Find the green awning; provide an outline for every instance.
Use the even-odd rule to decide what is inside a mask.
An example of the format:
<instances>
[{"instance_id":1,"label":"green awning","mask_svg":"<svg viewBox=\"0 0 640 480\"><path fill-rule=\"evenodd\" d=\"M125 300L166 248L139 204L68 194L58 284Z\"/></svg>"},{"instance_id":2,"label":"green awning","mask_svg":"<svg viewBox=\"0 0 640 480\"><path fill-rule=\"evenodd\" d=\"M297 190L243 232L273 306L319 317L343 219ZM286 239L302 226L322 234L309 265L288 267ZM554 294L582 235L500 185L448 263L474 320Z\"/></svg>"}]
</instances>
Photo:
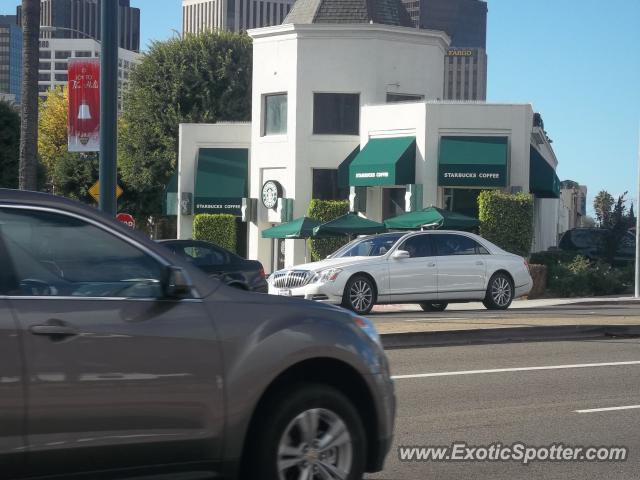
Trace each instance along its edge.
<instances>
[{"instance_id":1,"label":"green awning","mask_svg":"<svg viewBox=\"0 0 640 480\"><path fill-rule=\"evenodd\" d=\"M314 236L331 236L354 235L365 235L385 232L387 230L384 224L380 223L361 217L354 213L349 213L332 220L324 223L314 228L313 231Z\"/></svg>"},{"instance_id":2,"label":"green awning","mask_svg":"<svg viewBox=\"0 0 640 480\"><path fill-rule=\"evenodd\" d=\"M381 186L415 184L415 153L416 149L415 136L409 137L383 138L370 139L349 165L349 186Z\"/></svg>"},{"instance_id":3,"label":"green awning","mask_svg":"<svg viewBox=\"0 0 640 480\"><path fill-rule=\"evenodd\" d=\"M174 216L178 214L178 201L177 197L178 189L178 170L176 170L165 187L165 192L163 200L163 214L167 216Z\"/></svg>"},{"instance_id":4,"label":"green awning","mask_svg":"<svg viewBox=\"0 0 640 480\"><path fill-rule=\"evenodd\" d=\"M508 137L490 137L442 136L440 140L438 185L445 187L469 186L474 187L503 187L507 185Z\"/></svg>"},{"instance_id":5,"label":"green awning","mask_svg":"<svg viewBox=\"0 0 640 480\"><path fill-rule=\"evenodd\" d=\"M462 214L434 207L429 207L422 210L407 213L386 220L385 225L390 229L410 230L417 229L424 227L431 228L439 228L457 230L466 230L478 227L480 222L476 219Z\"/></svg>"},{"instance_id":6,"label":"green awning","mask_svg":"<svg viewBox=\"0 0 640 480\"><path fill-rule=\"evenodd\" d=\"M345 159L338 167L338 187L348 189L350 185L349 184L349 172L350 166L353 161L360 152L360 146L358 145Z\"/></svg>"},{"instance_id":7,"label":"green awning","mask_svg":"<svg viewBox=\"0 0 640 480\"><path fill-rule=\"evenodd\" d=\"M198 153L195 183L194 204L195 213L228 213L236 215L241 215L242 199L247 197L248 189L248 148L201 148Z\"/></svg>"},{"instance_id":8,"label":"green awning","mask_svg":"<svg viewBox=\"0 0 640 480\"><path fill-rule=\"evenodd\" d=\"M529 191L539 198L560 198L560 181L554 169L534 147L530 145L530 167L529 171L530 175Z\"/></svg>"},{"instance_id":9,"label":"green awning","mask_svg":"<svg viewBox=\"0 0 640 480\"><path fill-rule=\"evenodd\" d=\"M302 239L311 237L313 234L313 229L323 222L304 216L290 222L275 226L262 231L262 238L297 239Z\"/></svg>"}]
</instances>

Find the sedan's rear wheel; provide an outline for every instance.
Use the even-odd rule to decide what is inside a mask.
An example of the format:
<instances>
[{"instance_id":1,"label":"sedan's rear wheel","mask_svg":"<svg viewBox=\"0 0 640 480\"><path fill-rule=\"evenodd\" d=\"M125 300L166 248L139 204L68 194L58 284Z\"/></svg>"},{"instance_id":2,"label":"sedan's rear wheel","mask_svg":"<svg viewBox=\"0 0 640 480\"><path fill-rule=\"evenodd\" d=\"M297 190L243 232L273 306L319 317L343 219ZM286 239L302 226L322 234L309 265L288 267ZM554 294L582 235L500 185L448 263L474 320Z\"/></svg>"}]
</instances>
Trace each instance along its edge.
<instances>
[{"instance_id":1,"label":"sedan's rear wheel","mask_svg":"<svg viewBox=\"0 0 640 480\"><path fill-rule=\"evenodd\" d=\"M347 282L343 295L342 306L362 315L369 313L375 304L376 300L376 291L372 281L368 278L364 276L355 276Z\"/></svg>"},{"instance_id":2,"label":"sedan's rear wheel","mask_svg":"<svg viewBox=\"0 0 640 480\"><path fill-rule=\"evenodd\" d=\"M256 457L249 460L255 463L252 479L277 480L301 480L330 479L358 480L362 478L365 466L366 450L366 439L362 422L353 405L342 393L329 386L314 384L300 384L292 390L288 390L269 403L260 430L260 436L256 444Z\"/></svg>"},{"instance_id":3,"label":"sedan's rear wheel","mask_svg":"<svg viewBox=\"0 0 640 480\"><path fill-rule=\"evenodd\" d=\"M423 311L430 312L439 312L443 311L447 308L448 304L447 302L432 303L428 302L423 302L419 304Z\"/></svg>"},{"instance_id":4,"label":"sedan's rear wheel","mask_svg":"<svg viewBox=\"0 0 640 480\"><path fill-rule=\"evenodd\" d=\"M503 310L508 308L512 302L514 297L514 288L512 280L506 273L498 272L492 276L489 282L485 298L483 302L484 306L488 309L495 310Z\"/></svg>"}]
</instances>

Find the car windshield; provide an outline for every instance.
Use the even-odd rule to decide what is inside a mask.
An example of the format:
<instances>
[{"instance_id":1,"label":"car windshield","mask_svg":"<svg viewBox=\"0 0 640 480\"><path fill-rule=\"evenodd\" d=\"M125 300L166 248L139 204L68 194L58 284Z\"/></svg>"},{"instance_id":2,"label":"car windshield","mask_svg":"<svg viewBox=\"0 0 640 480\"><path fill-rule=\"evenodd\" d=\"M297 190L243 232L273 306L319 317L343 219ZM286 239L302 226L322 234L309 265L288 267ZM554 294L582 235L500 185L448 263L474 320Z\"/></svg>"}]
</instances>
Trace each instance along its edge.
<instances>
[{"instance_id":1,"label":"car windshield","mask_svg":"<svg viewBox=\"0 0 640 480\"><path fill-rule=\"evenodd\" d=\"M373 237L368 237L355 240L347 244L333 254L331 258L366 256L381 256L388 252L399 239L405 235L405 233L393 233L389 234L385 234Z\"/></svg>"}]
</instances>

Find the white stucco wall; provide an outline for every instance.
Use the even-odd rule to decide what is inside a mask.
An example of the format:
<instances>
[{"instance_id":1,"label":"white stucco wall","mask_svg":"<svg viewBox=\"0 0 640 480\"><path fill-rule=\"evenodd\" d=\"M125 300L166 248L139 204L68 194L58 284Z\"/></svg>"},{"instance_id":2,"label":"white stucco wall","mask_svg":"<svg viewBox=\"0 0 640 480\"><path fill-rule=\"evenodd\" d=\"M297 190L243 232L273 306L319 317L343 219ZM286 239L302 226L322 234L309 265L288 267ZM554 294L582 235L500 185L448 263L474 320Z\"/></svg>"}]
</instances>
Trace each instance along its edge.
<instances>
[{"instance_id":1,"label":"white stucco wall","mask_svg":"<svg viewBox=\"0 0 640 480\"><path fill-rule=\"evenodd\" d=\"M188 192L195 195L195 180L197 168L197 156L200 148L246 148L250 150L251 140L251 123L224 123L220 124L179 124L178 187L178 202L182 197L182 192ZM193 215L182 215L180 205L178 205L177 235L179 239L192 239ZM249 155L249 163L251 162Z\"/></svg>"},{"instance_id":2,"label":"white stucco wall","mask_svg":"<svg viewBox=\"0 0 640 480\"><path fill-rule=\"evenodd\" d=\"M280 180L286 198L294 198L294 219L306 214L312 194L312 168L336 168L360 142L359 135L313 135L313 93L359 93L361 106L385 102L387 93L419 94L434 100L443 94L444 56L449 40L445 33L382 25L317 25L284 25L248 31L254 40L254 56L252 106L251 197L260 198L262 184L268 180ZM287 135L262 136L264 94L283 93L288 94ZM272 263L271 240L260 238L260 232L279 220L259 202L258 222L249 226L249 257L259 259L268 270ZM305 249L303 240L287 240L285 266L304 262Z\"/></svg>"}]
</instances>

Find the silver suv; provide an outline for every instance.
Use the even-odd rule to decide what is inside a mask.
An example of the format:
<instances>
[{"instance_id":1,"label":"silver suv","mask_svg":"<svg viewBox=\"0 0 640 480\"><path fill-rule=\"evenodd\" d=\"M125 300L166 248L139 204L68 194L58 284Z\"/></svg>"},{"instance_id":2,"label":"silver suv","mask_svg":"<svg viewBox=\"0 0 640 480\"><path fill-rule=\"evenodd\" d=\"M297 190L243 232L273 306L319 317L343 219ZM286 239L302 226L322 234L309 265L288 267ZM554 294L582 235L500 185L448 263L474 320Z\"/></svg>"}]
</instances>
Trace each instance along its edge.
<instances>
[{"instance_id":1,"label":"silver suv","mask_svg":"<svg viewBox=\"0 0 640 480\"><path fill-rule=\"evenodd\" d=\"M228 287L181 260L168 250L89 207L48 195L0 189L0 476L4 479L56 476L60 478L113 478L161 475L153 478L239 478L267 480L336 478L358 480L365 471L379 471L390 446L396 405L387 361L371 322L339 308L301 300L255 294Z\"/></svg>"}]
</instances>

